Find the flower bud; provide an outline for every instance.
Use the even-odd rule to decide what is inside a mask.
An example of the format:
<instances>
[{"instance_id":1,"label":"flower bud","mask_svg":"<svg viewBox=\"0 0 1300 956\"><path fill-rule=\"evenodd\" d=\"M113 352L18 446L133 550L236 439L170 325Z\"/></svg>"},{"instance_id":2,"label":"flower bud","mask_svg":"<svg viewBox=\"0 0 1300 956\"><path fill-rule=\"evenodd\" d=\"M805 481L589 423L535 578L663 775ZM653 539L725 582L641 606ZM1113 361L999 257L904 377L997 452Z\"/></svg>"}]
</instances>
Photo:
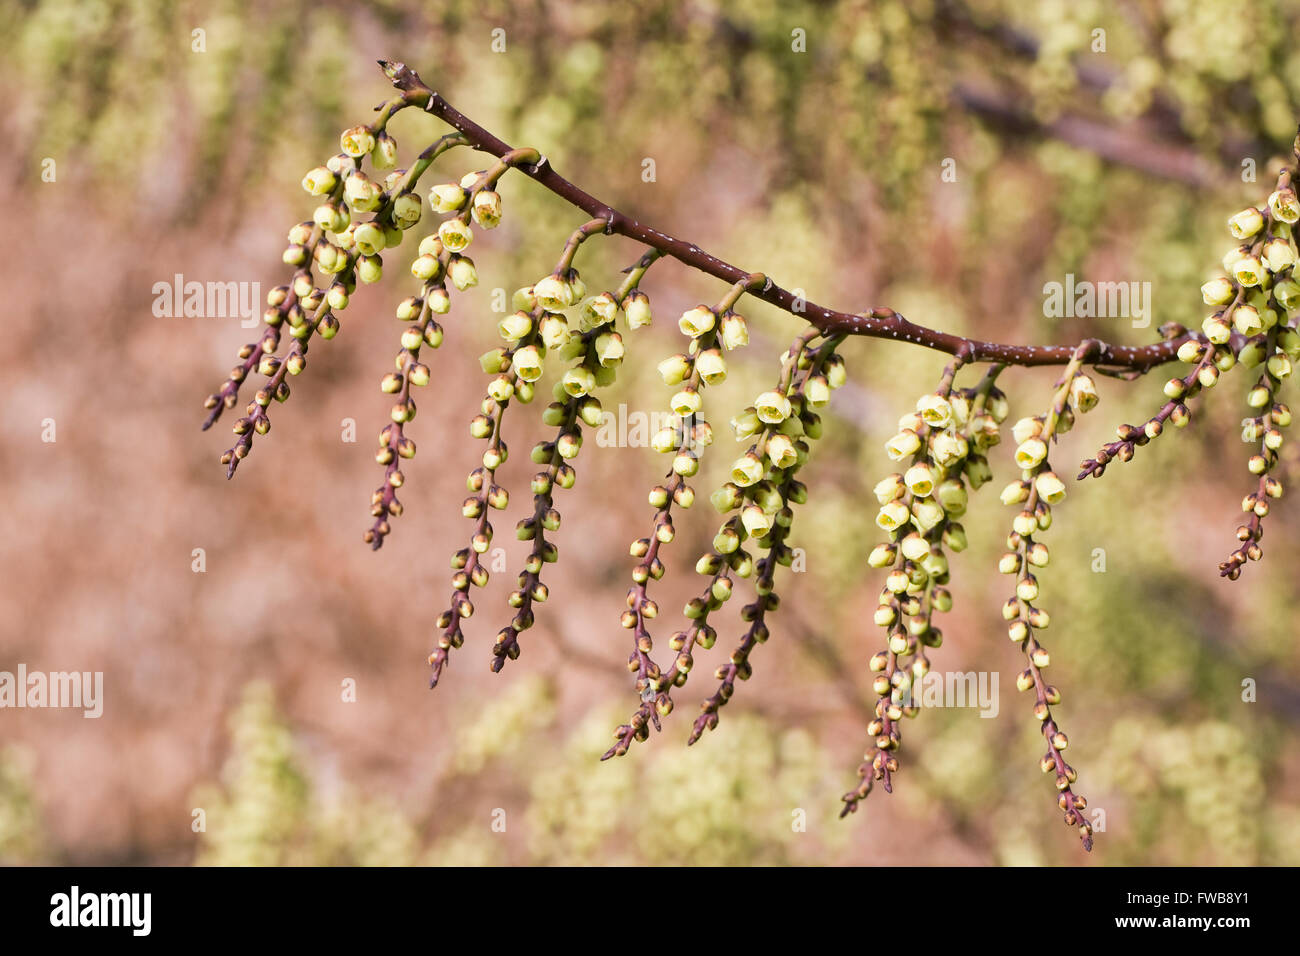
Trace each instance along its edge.
<instances>
[{"instance_id":1,"label":"flower bud","mask_svg":"<svg viewBox=\"0 0 1300 956\"><path fill-rule=\"evenodd\" d=\"M349 157L358 158L365 156L373 150L376 144L376 138L369 128L365 126L358 126L345 130L340 137L340 145L343 152Z\"/></svg>"},{"instance_id":2,"label":"flower bud","mask_svg":"<svg viewBox=\"0 0 1300 956\"><path fill-rule=\"evenodd\" d=\"M592 372L585 368L574 368L566 371L560 381L565 393L572 397L578 397L588 394L595 386L595 381Z\"/></svg>"},{"instance_id":3,"label":"flower bud","mask_svg":"<svg viewBox=\"0 0 1300 956\"><path fill-rule=\"evenodd\" d=\"M1242 240L1248 239L1258 233L1265 223L1263 217L1258 208L1248 207L1230 218L1228 223L1230 233L1235 239Z\"/></svg>"},{"instance_id":4,"label":"flower bud","mask_svg":"<svg viewBox=\"0 0 1300 956\"><path fill-rule=\"evenodd\" d=\"M356 172L347 178L344 188L343 197L348 206L355 212L371 212L378 208L382 194L382 187L367 178L364 173Z\"/></svg>"},{"instance_id":5,"label":"flower bud","mask_svg":"<svg viewBox=\"0 0 1300 956\"><path fill-rule=\"evenodd\" d=\"M793 441L787 436L783 434L775 434L769 437L765 445L765 452L774 469L784 469L795 465L798 460L798 455L795 449Z\"/></svg>"},{"instance_id":6,"label":"flower bud","mask_svg":"<svg viewBox=\"0 0 1300 956\"><path fill-rule=\"evenodd\" d=\"M457 218L452 218L443 221L439 226L438 235L445 248L453 253L462 251L472 242L472 230Z\"/></svg>"},{"instance_id":7,"label":"flower bud","mask_svg":"<svg viewBox=\"0 0 1300 956\"><path fill-rule=\"evenodd\" d=\"M727 374L727 364L718 348L710 348L702 351L696 356L694 366L701 379L706 385L715 386L725 381Z\"/></svg>"},{"instance_id":8,"label":"flower bud","mask_svg":"<svg viewBox=\"0 0 1300 956\"><path fill-rule=\"evenodd\" d=\"M1290 224L1300 221L1300 202L1292 189L1287 188L1273 192L1269 197L1268 204L1271 213L1277 221Z\"/></svg>"},{"instance_id":9,"label":"flower bud","mask_svg":"<svg viewBox=\"0 0 1300 956\"><path fill-rule=\"evenodd\" d=\"M918 497L928 497L934 489L935 479L933 470L927 462L922 462L909 467L903 479L908 491Z\"/></svg>"},{"instance_id":10,"label":"flower bud","mask_svg":"<svg viewBox=\"0 0 1300 956\"><path fill-rule=\"evenodd\" d=\"M1300 308L1300 284L1290 277L1276 283L1273 288L1273 297L1285 310L1292 311Z\"/></svg>"},{"instance_id":11,"label":"flower bud","mask_svg":"<svg viewBox=\"0 0 1300 956\"><path fill-rule=\"evenodd\" d=\"M748 409L739 415L732 418L730 424L734 431L738 441L747 438L761 430L760 424L752 409Z\"/></svg>"},{"instance_id":12,"label":"flower bud","mask_svg":"<svg viewBox=\"0 0 1300 956\"><path fill-rule=\"evenodd\" d=\"M516 350L511 359L512 366L519 378L526 382L534 382L541 378L543 371L542 359L536 346L528 345Z\"/></svg>"},{"instance_id":13,"label":"flower bud","mask_svg":"<svg viewBox=\"0 0 1300 956\"><path fill-rule=\"evenodd\" d=\"M474 263L469 257L454 255L450 259L447 269L448 275L457 290L462 291L478 284L478 275Z\"/></svg>"},{"instance_id":14,"label":"flower bud","mask_svg":"<svg viewBox=\"0 0 1300 956\"><path fill-rule=\"evenodd\" d=\"M900 461L914 454L920 447L920 440L915 431L906 430L897 434L887 441L885 447L888 457L894 461Z\"/></svg>"},{"instance_id":15,"label":"flower bud","mask_svg":"<svg viewBox=\"0 0 1300 956\"><path fill-rule=\"evenodd\" d=\"M902 501L894 500L883 505L880 509L876 518L876 525L887 532L895 531L910 521L911 514L907 506Z\"/></svg>"},{"instance_id":16,"label":"flower bud","mask_svg":"<svg viewBox=\"0 0 1300 956\"><path fill-rule=\"evenodd\" d=\"M334 172L323 166L318 166L308 172L302 180L302 188L313 196L327 195L333 191L337 184L338 179Z\"/></svg>"},{"instance_id":17,"label":"flower bud","mask_svg":"<svg viewBox=\"0 0 1300 956\"><path fill-rule=\"evenodd\" d=\"M464 189L455 184L446 183L433 186L429 193L429 200L432 211L439 214L444 214L460 210L464 205L467 197Z\"/></svg>"},{"instance_id":18,"label":"flower bud","mask_svg":"<svg viewBox=\"0 0 1300 956\"><path fill-rule=\"evenodd\" d=\"M374 167L381 170L395 168L397 159L397 142L386 130L381 130L376 138L371 151L371 160Z\"/></svg>"},{"instance_id":19,"label":"flower bud","mask_svg":"<svg viewBox=\"0 0 1300 956\"><path fill-rule=\"evenodd\" d=\"M969 450L969 444L963 436L949 431L944 431L933 435L930 440L930 454L935 463L946 469L967 456Z\"/></svg>"},{"instance_id":20,"label":"flower bud","mask_svg":"<svg viewBox=\"0 0 1300 956\"><path fill-rule=\"evenodd\" d=\"M1005 505L1011 505L1021 503L1027 500L1029 495L1029 487L1028 483L1022 480L1012 482L1005 486L1000 495L1001 502Z\"/></svg>"},{"instance_id":21,"label":"flower bud","mask_svg":"<svg viewBox=\"0 0 1300 956\"><path fill-rule=\"evenodd\" d=\"M923 421L933 429L941 429L946 427L952 419L952 406L945 397L937 393L921 396L916 405L916 410L921 416Z\"/></svg>"},{"instance_id":22,"label":"flower bud","mask_svg":"<svg viewBox=\"0 0 1300 956\"><path fill-rule=\"evenodd\" d=\"M1213 306L1225 305L1232 300L1235 294L1235 289L1231 280L1225 277L1217 277L1208 281L1201 286L1201 291L1205 304Z\"/></svg>"},{"instance_id":23,"label":"flower bud","mask_svg":"<svg viewBox=\"0 0 1300 956\"><path fill-rule=\"evenodd\" d=\"M887 544L877 544L868 557L868 563L871 568L880 568L892 566L896 559L896 551L893 545Z\"/></svg>"},{"instance_id":24,"label":"flower bud","mask_svg":"<svg viewBox=\"0 0 1300 956\"><path fill-rule=\"evenodd\" d=\"M691 372L692 365L690 359L686 355L678 354L659 362L657 368L665 384L669 386L675 386L681 384Z\"/></svg>"},{"instance_id":25,"label":"flower bud","mask_svg":"<svg viewBox=\"0 0 1300 956\"><path fill-rule=\"evenodd\" d=\"M804 387L804 394L810 407L817 408L824 406L829 402L831 389L825 375L814 375L807 380Z\"/></svg>"},{"instance_id":26,"label":"flower bud","mask_svg":"<svg viewBox=\"0 0 1300 956\"><path fill-rule=\"evenodd\" d=\"M1263 324L1259 313L1254 307L1247 305L1240 305L1232 313L1233 326L1243 335L1252 336L1263 330ZM1227 337L1216 342L1212 337L1210 341L1220 344L1227 341Z\"/></svg>"},{"instance_id":27,"label":"flower bud","mask_svg":"<svg viewBox=\"0 0 1300 956\"><path fill-rule=\"evenodd\" d=\"M1021 444L1032 438L1036 438L1042 433L1043 423L1041 419L1034 417L1026 417L1017 421L1012 429L1013 437L1017 444Z\"/></svg>"},{"instance_id":28,"label":"flower bud","mask_svg":"<svg viewBox=\"0 0 1300 956\"><path fill-rule=\"evenodd\" d=\"M1233 276L1241 286L1249 288L1258 286L1263 279L1265 272L1264 268L1259 259L1252 255L1247 255L1237 260L1232 269Z\"/></svg>"},{"instance_id":29,"label":"flower bud","mask_svg":"<svg viewBox=\"0 0 1300 956\"><path fill-rule=\"evenodd\" d=\"M770 531L773 519L756 505L749 505L741 510L741 521L746 530L752 537L759 538L765 537Z\"/></svg>"},{"instance_id":30,"label":"flower bud","mask_svg":"<svg viewBox=\"0 0 1300 956\"><path fill-rule=\"evenodd\" d=\"M1022 442L1015 453L1015 459L1018 466L1026 471L1035 468L1045 460L1048 450L1046 444L1039 438L1035 437Z\"/></svg>"},{"instance_id":31,"label":"flower bud","mask_svg":"<svg viewBox=\"0 0 1300 956\"><path fill-rule=\"evenodd\" d=\"M357 276L362 283L371 284L379 282L382 277L382 259L377 255L363 256L359 259L356 270Z\"/></svg>"},{"instance_id":32,"label":"flower bud","mask_svg":"<svg viewBox=\"0 0 1300 956\"><path fill-rule=\"evenodd\" d=\"M941 523L945 516L942 506L936 501L931 498L927 498L914 501L911 510L915 524L924 531L929 531Z\"/></svg>"},{"instance_id":33,"label":"flower bud","mask_svg":"<svg viewBox=\"0 0 1300 956\"><path fill-rule=\"evenodd\" d=\"M1296 261L1296 255L1289 240L1280 238L1273 238L1266 243L1263 250L1264 261L1271 273L1279 273L1293 266Z\"/></svg>"},{"instance_id":34,"label":"flower bud","mask_svg":"<svg viewBox=\"0 0 1300 956\"><path fill-rule=\"evenodd\" d=\"M759 395L754 404L755 411L760 421L769 424L779 424L792 415L792 408L789 398L777 391L768 391Z\"/></svg>"},{"instance_id":35,"label":"flower bud","mask_svg":"<svg viewBox=\"0 0 1300 956\"><path fill-rule=\"evenodd\" d=\"M1072 403L1081 413L1085 413L1095 407L1099 400L1099 396L1093 379L1086 374L1080 373L1073 378L1070 385L1070 392Z\"/></svg>"},{"instance_id":36,"label":"flower bud","mask_svg":"<svg viewBox=\"0 0 1300 956\"><path fill-rule=\"evenodd\" d=\"M936 495L938 501L947 515L954 517L960 517L966 512L968 504L968 494L965 487L961 481L954 478L943 480L938 487Z\"/></svg>"},{"instance_id":37,"label":"flower bud","mask_svg":"<svg viewBox=\"0 0 1300 956\"><path fill-rule=\"evenodd\" d=\"M732 464L731 475L732 481L740 487L749 487L762 479L765 470L761 459L751 451L744 456L738 459Z\"/></svg>"},{"instance_id":38,"label":"flower bud","mask_svg":"<svg viewBox=\"0 0 1300 956\"><path fill-rule=\"evenodd\" d=\"M1037 475L1035 479L1035 486L1041 499L1049 504L1055 504L1064 499L1066 492L1066 486L1054 472L1046 471Z\"/></svg>"},{"instance_id":39,"label":"flower bud","mask_svg":"<svg viewBox=\"0 0 1300 956\"><path fill-rule=\"evenodd\" d=\"M639 290L634 290L623 301L623 308L630 329L634 330L651 324L652 318L648 296Z\"/></svg>"},{"instance_id":40,"label":"flower bud","mask_svg":"<svg viewBox=\"0 0 1300 956\"><path fill-rule=\"evenodd\" d=\"M484 189L475 194L472 207L472 216L475 222L484 228L494 228L499 224L502 216L502 203L501 196L495 191Z\"/></svg>"},{"instance_id":41,"label":"flower bud","mask_svg":"<svg viewBox=\"0 0 1300 956\"><path fill-rule=\"evenodd\" d=\"M716 315L713 310L704 305L700 305L683 313L678 322L679 328L683 334L696 338L700 337L714 328L716 320Z\"/></svg>"},{"instance_id":42,"label":"flower bud","mask_svg":"<svg viewBox=\"0 0 1300 956\"><path fill-rule=\"evenodd\" d=\"M726 349L733 350L745 346L750 342L745 318L733 312L728 312L723 316L721 326L721 340Z\"/></svg>"},{"instance_id":43,"label":"flower bud","mask_svg":"<svg viewBox=\"0 0 1300 956\"><path fill-rule=\"evenodd\" d=\"M594 344L595 351L600 364L606 368L615 368L622 362L625 355L625 348L621 336L616 332L608 332L597 337Z\"/></svg>"}]
</instances>

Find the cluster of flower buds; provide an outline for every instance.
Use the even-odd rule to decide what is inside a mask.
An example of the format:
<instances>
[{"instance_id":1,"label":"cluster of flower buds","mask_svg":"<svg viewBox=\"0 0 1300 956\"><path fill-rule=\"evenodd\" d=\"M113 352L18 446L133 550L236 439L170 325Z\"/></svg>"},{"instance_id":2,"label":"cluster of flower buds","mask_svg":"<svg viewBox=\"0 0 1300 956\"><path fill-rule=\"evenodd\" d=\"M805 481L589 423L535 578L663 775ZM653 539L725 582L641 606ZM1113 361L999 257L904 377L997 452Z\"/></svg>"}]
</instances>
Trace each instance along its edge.
<instances>
[{"instance_id":1,"label":"cluster of flower buds","mask_svg":"<svg viewBox=\"0 0 1300 956\"><path fill-rule=\"evenodd\" d=\"M966 512L969 492L992 478L986 452L1000 441L999 425L1009 413L1006 397L993 385L1000 366L993 367L973 389L954 389L953 383L960 361L946 368L937 390L918 399L914 411L900 419L897 433L885 443L887 456L906 470L888 475L873 488L880 507L875 522L889 537L870 552L869 565L888 572L874 616L875 624L885 630L885 648L872 656L873 689L878 698L867 731L873 742L859 769L859 785L844 796L844 814L855 811L877 781L892 792L891 775L899 769L900 718L917 715L914 692L931 668L926 649L940 647L944 635L933 623L933 614L950 610L948 551L959 552L966 548L966 534L959 520Z\"/></svg>"},{"instance_id":2,"label":"cluster of flower buds","mask_svg":"<svg viewBox=\"0 0 1300 956\"><path fill-rule=\"evenodd\" d=\"M684 686L693 667L695 647L712 649L718 635L709 617L731 598L735 578L755 578L756 601L744 607L741 617L749 626L728 662L717 669L718 690L706 700L692 730L691 743L718 724L718 711L732 695L735 681L750 676L749 653L769 636L765 616L779 604L772 586L777 565L790 565L794 553L786 543L793 515L791 505L806 501L806 488L794 476L807 459L810 442L821 436L821 420L816 410L828 403L831 390L845 382L843 360L833 352L839 340L830 339L812 347L815 331L800 337L784 357L778 387L761 395L731 422L737 441L754 440L746 454L732 465L731 479L709 497L712 504L725 518L709 550L696 563L696 572L708 579L704 589L685 606L686 628L675 633L669 643L676 656L665 672L651 659L652 641L646 622L658 615L657 605L646 595L646 582L663 574L659 548L673 539L670 506L691 507L695 493L685 482L698 466L681 469L677 464L690 433L679 426L663 450L677 454L667 483L652 490L650 500L656 511L654 536L633 542L632 553L637 561L622 623L634 632L636 643L629 661L642 702L630 721L615 730L615 742L604 758L625 754L635 740L645 740L653 723L673 710L672 688ZM697 390L708 384L697 360L721 340L730 350L746 343L743 320L724 306L713 310L701 307L683 315L679 325L692 339L692 349L682 360L696 360L687 375L679 378L672 358L660 366L667 383ZM743 545L751 540L763 554L758 559ZM673 398L676 413L681 395ZM700 410L693 402L692 417ZM763 277L749 277L750 285Z\"/></svg>"},{"instance_id":3,"label":"cluster of flower buds","mask_svg":"<svg viewBox=\"0 0 1300 956\"><path fill-rule=\"evenodd\" d=\"M1048 565L1050 556L1047 546L1034 537L1052 526L1052 507L1066 496L1065 484L1052 470L1048 459L1049 445L1073 423L1073 408L1085 412L1097 403L1097 393L1092 379L1080 370L1088 345L1079 348L1057 388L1047 414L1019 420L1012 429L1017 443L1015 459L1022 477L1006 486L1001 495L1003 503L1018 509L998 571L1016 577L1015 593L1003 605L1003 618L1007 622L1009 638L1020 646L1028 664L1017 680L1018 690L1035 692L1034 712L1049 748L1039 764L1045 773L1054 772L1059 804L1065 823L1077 829L1085 849L1092 849L1092 827L1083 815L1087 801L1071 789L1078 775L1062 756L1069 740L1056 723L1050 708L1061 701L1060 691L1045 681L1044 673L1050 658L1037 635L1051 623L1048 613L1036 604L1040 589L1035 571Z\"/></svg>"}]
</instances>

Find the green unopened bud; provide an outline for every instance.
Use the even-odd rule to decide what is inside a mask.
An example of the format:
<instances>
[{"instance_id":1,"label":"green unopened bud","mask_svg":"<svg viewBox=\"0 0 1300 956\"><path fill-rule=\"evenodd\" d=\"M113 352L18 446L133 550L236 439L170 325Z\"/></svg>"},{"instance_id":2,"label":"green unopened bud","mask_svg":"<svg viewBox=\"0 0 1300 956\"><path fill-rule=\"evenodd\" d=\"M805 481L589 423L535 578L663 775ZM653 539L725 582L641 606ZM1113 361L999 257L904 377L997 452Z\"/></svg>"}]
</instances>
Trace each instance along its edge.
<instances>
[{"instance_id":1,"label":"green unopened bud","mask_svg":"<svg viewBox=\"0 0 1300 956\"><path fill-rule=\"evenodd\" d=\"M1254 335L1263 330L1263 324L1259 312L1250 305L1240 305L1232 313L1233 326L1242 334L1248 336ZM1211 337L1211 341L1220 344L1228 340L1225 338L1217 341Z\"/></svg>"},{"instance_id":2,"label":"green unopened bud","mask_svg":"<svg viewBox=\"0 0 1300 956\"><path fill-rule=\"evenodd\" d=\"M964 485L959 479L949 478L939 484L936 495L938 501L948 515L955 517L960 517L966 512L968 504L968 494Z\"/></svg>"},{"instance_id":3,"label":"green unopened bud","mask_svg":"<svg viewBox=\"0 0 1300 956\"><path fill-rule=\"evenodd\" d=\"M358 261L356 271L357 277L362 283L371 284L379 282L382 277L382 259L377 255L361 256Z\"/></svg>"},{"instance_id":4,"label":"green unopened bud","mask_svg":"<svg viewBox=\"0 0 1300 956\"><path fill-rule=\"evenodd\" d=\"M405 230L411 228L419 222L422 216L422 205L420 197L411 193L404 193L394 198L392 214L395 222L399 228Z\"/></svg>"},{"instance_id":5,"label":"green unopened bud","mask_svg":"<svg viewBox=\"0 0 1300 956\"><path fill-rule=\"evenodd\" d=\"M1300 284L1293 279L1288 278L1276 283L1273 288L1273 297L1285 310L1292 311L1300 308Z\"/></svg>"},{"instance_id":6,"label":"green unopened bud","mask_svg":"<svg viewBox=\"0 0 1300 956\"><path fill-rule=\"evenodd\" d=\"M960 553L968 548L968 541L963 526L957 523L949 522L943 531L942 538L945 547L954 552Z\"/></svg>"},{"instance_id":7,"label":"green unopened bud","mask_svg":"<svg viewBox=\"0 0 1300 956\"><path fill-rule=\"evenodd\" d=\"M383 251L386 241L383 229L373 222L367 222L358 225L353 234L357 249L362 255L371 256Z\"/></svg>"},{"instance_id":8,"label":"green unopened bud","mask_svg":"<svg viewBox=\"0 0 1300 956\"><path fill-rule=\"evenodd\" d=\"M375 139L375 143L371 151L371 161L374 167L381 170L395 168L398 154L396 140L385 130L381 130Z\"/></svg>"}]
</instances>

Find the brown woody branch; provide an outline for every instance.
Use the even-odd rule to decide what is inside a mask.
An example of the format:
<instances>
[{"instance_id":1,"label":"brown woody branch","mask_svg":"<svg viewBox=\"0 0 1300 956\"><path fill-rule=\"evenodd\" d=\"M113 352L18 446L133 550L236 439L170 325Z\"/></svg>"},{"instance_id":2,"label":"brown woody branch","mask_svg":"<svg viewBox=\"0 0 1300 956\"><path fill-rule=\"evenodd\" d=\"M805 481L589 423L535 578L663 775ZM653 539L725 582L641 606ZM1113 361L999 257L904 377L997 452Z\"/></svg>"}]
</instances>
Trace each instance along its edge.
<instances>
[{"instance_id":1,"label":"brown woody branch","mask_svg":"<svg viewBox=\"0 0 1300 956\"><path fill-rule=\"evenodd\" d=\"M1022 366L1064 365L1073 359L1078 345L1013 345L974 340L914 324L890 308L880 307L856 314L824 308L768 281L763 287L751 290L749 294L804 320L827 335L859 335L909 342L975 362L994 362ZM536 163L515 165L524 174L591 217L607 221L606 233L621 235L644 244L695 269L732 285L745 279L751 273L707 253L697 245L681 240L629 217L560 176L543 157ZM512 152L512 147L459 112L403 64L382 60L378 63L402 95L403 103L395 107L416 106L438 117L462 134L473 148L500 158ZM1084 358L1087 363L1142 372L1175 360L1178 347L1187 336L1138 347L1117 345L1094 340Z\"/></svg>"}]
</instances>

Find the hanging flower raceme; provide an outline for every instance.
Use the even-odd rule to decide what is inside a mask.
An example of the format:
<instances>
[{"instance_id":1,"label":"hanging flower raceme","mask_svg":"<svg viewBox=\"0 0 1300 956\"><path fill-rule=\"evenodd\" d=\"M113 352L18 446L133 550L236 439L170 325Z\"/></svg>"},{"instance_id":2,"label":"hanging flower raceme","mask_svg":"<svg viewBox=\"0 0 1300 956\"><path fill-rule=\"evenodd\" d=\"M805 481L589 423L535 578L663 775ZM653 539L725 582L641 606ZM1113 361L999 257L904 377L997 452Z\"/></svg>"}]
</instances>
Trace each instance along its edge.
<instances>
[{"instance_id":1,"label":"hanging flower raceme","mask_svg":"<svg viewBox=\"0 0 1300 956\"><path fill-rule=\"evenodd\" d=\"M879 507L875 522L889 537L869 554L870 567L887 571L873 622L885 630L885 647L870 659L876 703L868 729L872 744L859 768L859 785L844 796L844 815L854 811L879 780L886 791L892 793L892 775L900 768L901 718L917 716L921 685L932 666L926 650L942 645L942 630L933 623L933 614L950 610L948 551L959 552L966 548L965 531L958 519L966 513L969 493L991 480L986 451L1000 442L999 424L1007 415L1007 401L993 384L1003 366L993 366L974 388L954 389L953 380L964 359L960 358L945 370L936 390L919 398L914 411L899 420L897 434L886 442L886 454L903 469L881 479L873 488Z\"/></svg>"},{"instance_id":2,"label":"hanging flower raceme","mask_svg":"<svg viewBox=\"0 0 1300 956\"><path fill-rule=\"evenodd\" d=\"M1022 471L1021 478L1005 487L1001 496L1003 503L1019 509L998 568L1001 573L1016 576L1015 592L1003 606L1003 617L1008 623L1008 635L1023 651L1028 665L1017 679L1018 690L1035 692L1034 713L1049 748L1039 764L1044 773L1053 773L1064 823L1077 829L1085 849L1092 848L1092 826L1083 815L1088 802L1072 790L1078 775L1062 756L1069 740L1053 718L1051 707L1061 702L1060 691L1045 681L1044 672L1051 660L1038 635L1050 624L1049 614L1038 605L1039 585L1034 571L1048 566L1050 556L1047 546L1034 537L1052 526L1052 506L1065 499L1066 486L1051 468L1047 455L1052 442L1073 425L1073 410L1086 411L1096 404L1097 394L1092 379L1080 370L1093 342L1081 345L1058 385L1051 405L1045 415L1019 420L1014 429L1018 445L1015 458Z\"/></svg>"}]
</instances>

